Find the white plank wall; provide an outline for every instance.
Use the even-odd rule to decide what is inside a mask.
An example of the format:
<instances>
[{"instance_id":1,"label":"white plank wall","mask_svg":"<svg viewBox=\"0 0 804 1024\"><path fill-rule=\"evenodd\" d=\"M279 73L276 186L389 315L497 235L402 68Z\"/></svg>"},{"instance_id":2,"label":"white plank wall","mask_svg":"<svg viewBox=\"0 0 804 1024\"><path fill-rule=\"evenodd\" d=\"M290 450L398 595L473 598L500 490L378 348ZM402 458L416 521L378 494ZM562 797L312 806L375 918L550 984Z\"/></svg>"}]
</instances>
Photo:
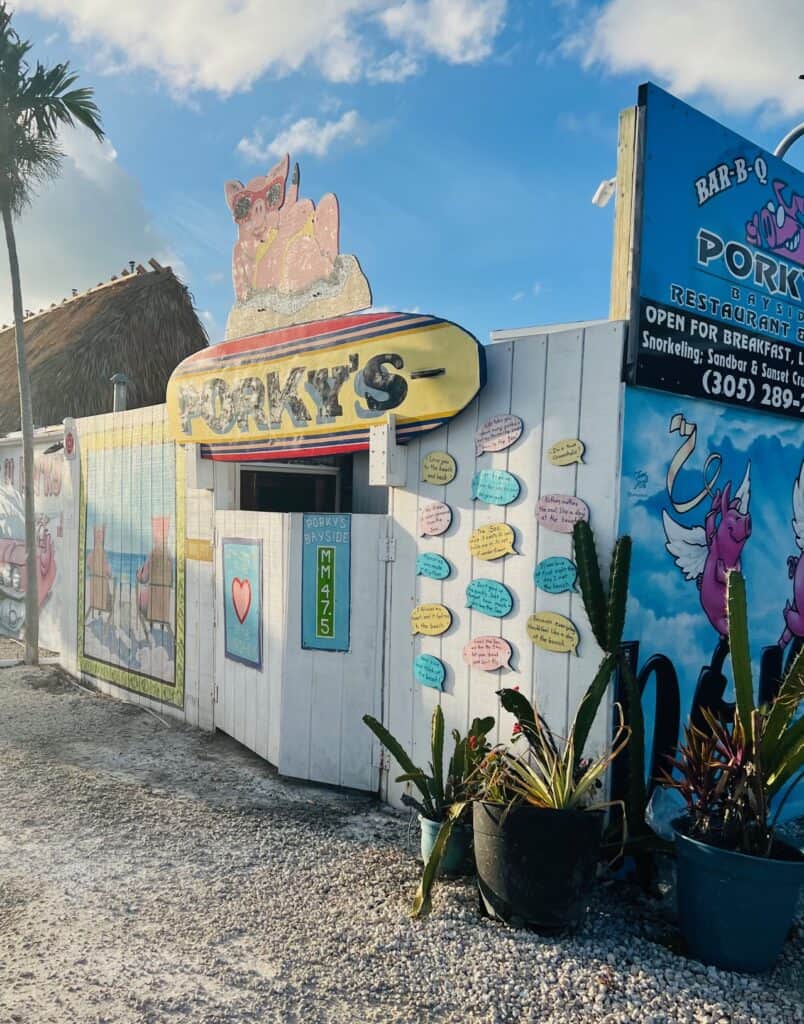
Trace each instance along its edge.
<instances>
[{"instance_id":1,"label":"white plank wall","mask_svg":"<svg viewBox=\"0 0 804 1024\"><path fill-rule=\"evenodd\" d=\"M287 555L290 517L285 514L227 510L215 511L215 595L216 609L214 675L217 693L214 709L214 725L275 765L278 759L277 733L280 711L280 698L284 667ZM253 538L262 540L262 669L257 669L225 657L225 645L222 555L222 545L225 538Z\"/></svg>"},{"instance_id":2,"label":"white plank wall","mask_svg":"<svg viewBox=\"0 0 804 1024\"><path fill-rule=\"evenodd\" d=\"M379 780L378 761L371 733L362 722L362 714L380 715L382 703L383 650L386 562L381 559L381 541L386 537L387 521L385 516L351 515L351 602L350 651L334 652L301 649L301 575L303 532L303 516L294 514L291 519L286 616L286 639L281 708L280 745L277 766L282 775L364 790L377 790Z\"/></svg>"},{"instance_id":3,"label":"white plank wall","mask_svg":"<svg viewBox=\"0 0 804 1024\"><path fill-rule=\"evenodd\" d=\"M550 493L577 495L588 503L604 567L608 564L617 519L622 393L620 370L624 334L622 324L602 324L548 334L504 338L487 348L488 382L476 400L450 424L409 445L407 486L391 490L389 510L398 554L393 565L389 609L385 710L387 726L420 764L429 762L429 719L436 701L441 703L447 726L464 733L473 717L493 713L500 723L494 738L506 743L511 735L511 718L501 715L495 689L517 685L533 699L556 732L565 734L568 722L599 663L600 653L591 635L579 595L548 595L536 589L533 578L536 563L552 554L572 557L572 537L540 529L535 513L540 496ZM533 646L526 634L526 619L533 610L559 611L573 619L582 638L577 656L547 652ZM520 497L505 509L471 501L471 478L482 468L506 469L519 479ZM479 525L502 521L514 527L516 554L491 563L475 560L469 555L468 538ZM472 579L483 577L503 582L514 595L514 609L501 621L466 608L465 589ZM523 436L507 451L474 456L474 434L488 417L511 412L524 420ZM461 655L466 642L478 635L501 635L513 648L512 668L489 673L465 666ZM410 637L409 615L416 603L443 602L453 614L452 628L439 638ZM440 538L418 538L417 513L422 503L434 499L445 501L454 511L451 529ZM421 459L433 450L447 450L458 462L457 478L445 487L435 488L420 482ZM420 652L432 653L444 662L447 672L443 694L413 681L413 659ZM546 458L547 449L558 440L579 437L587 446L582 466L554 467ZM438 551L452 564L452 573L444 583L415 577L415 558L420 551ZM604 706L590 737L590 748L601 746L609 727L610 709ZM395 765L383 783L383 795L397 805L404 788L394 782Z\"/></svg>"}]
</instances>

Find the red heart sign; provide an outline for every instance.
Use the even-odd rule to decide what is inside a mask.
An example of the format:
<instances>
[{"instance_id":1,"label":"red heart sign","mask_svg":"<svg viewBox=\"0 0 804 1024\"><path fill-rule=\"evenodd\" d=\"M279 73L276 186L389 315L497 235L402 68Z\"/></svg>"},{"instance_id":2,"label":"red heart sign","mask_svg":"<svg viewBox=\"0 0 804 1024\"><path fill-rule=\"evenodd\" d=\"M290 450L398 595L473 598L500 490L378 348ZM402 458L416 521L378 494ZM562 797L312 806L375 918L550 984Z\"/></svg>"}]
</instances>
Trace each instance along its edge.
<instances>
[{"instance_id":1,"label":"red heart sign","mask_svg":"<svg viewBox=\"0 0 804 1024\"><path fill-rule=\"evenodd\" d=\"M234 610L238 619L241 624L245 621L250 609L252 593L251 585L248 579L242 580L238 578L234 578L232 582L231 593Z\"/></svg>"}]
</instances>

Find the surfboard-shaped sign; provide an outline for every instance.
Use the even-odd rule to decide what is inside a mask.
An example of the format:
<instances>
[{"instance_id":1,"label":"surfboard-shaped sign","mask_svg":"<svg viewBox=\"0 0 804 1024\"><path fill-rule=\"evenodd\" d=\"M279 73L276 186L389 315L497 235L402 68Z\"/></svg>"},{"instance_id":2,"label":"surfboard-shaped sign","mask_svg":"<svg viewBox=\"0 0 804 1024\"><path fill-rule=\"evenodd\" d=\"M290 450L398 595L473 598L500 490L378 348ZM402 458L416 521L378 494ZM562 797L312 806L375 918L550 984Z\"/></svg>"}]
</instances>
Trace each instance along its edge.
<instances>
[{"instance_id":1,"label":"surfboard-shaped sign","mask_svg":"<svg viewBox=\"0 0 804 1024\"><path fill-rule=\"evenodd\" d=\"M230 461L265 460L352 452L369 449L369 428L394 413L399 443L442 424L467 406L485 383L484 349L472 335L455 324L432 316L403 313L362 313L275 330L227 342L196 352L177 366L167 385L167 405L171 438L180 443L200 443L203 456Z\"/></svg>"}]
</instances>

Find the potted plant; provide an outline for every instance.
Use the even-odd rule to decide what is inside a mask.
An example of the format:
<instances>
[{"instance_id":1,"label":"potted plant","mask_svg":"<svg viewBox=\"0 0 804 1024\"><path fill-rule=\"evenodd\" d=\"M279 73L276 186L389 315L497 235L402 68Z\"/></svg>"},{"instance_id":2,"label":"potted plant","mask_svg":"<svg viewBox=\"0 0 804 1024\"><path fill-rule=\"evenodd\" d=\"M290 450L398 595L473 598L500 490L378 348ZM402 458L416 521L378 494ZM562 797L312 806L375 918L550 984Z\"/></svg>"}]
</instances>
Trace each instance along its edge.
<instances>
[{"instance_id":1,"label":"potted plant","mask_svg":"<svg viewBox=\"0 0 804 1024\"><path fill-rule=\"evenodd\" d=\"M498 690L503 708L515 715L514 736L527 739L528 752L519 754L502 747L494 748L478 764L475 776L467 779L467 795L472 804L476 867L482 902L487 912L506 921L553 931L577 926L583 915L585 894L594 875L600 849L603 815L599 812L616 802L599 799L604 771L636 732L638 738L637 753L623 815L622 836L629 811L641 816L645 808L641 703L636 684L620 648L626 607L631 545L629 536L622 537L615 543L607 591L602 581L593 535L587 523L578 523L574 531L576 559L584 603L594 635L605 656L580 705L566 741L559 741L531 703L515 689ZM612 741L598 757L584 758L584 747L615 667L627 670L626 691L631 719L626 726L620 707ZM431 888L454 823L464 814L465 804L450 807L424 870L413 908L414 918L429 910Z\"/></svg>"},{"instance_id":2,"label":"potted plant","mask_svg":"<svg viewBox=\"0 0 804 1024\"><path fill-rule=\"evenodd\" d=\"M401 796L402 802L418 811L421 835L421 855L425 865L429 861L437 835L450 806L466 804L468 780L474 775L476 768L490 748L486 737L496 723L493 717L475 718L466 736L462 738L457 730L452 731L454 746L445 776L443 771L444 748L444 720L441 707L436 704L431 721L431 760L428 773L415 765L399 743L379 721L367 714L362 719L403 770L396 782L411 782L419 792L418 798L406 793ZM469 823L458 821L456 816L448 843L441 846L438 866L443 873L455 874L471 870L472 831Z\"/></svg>"},{"instance_id":3,"label":"potted plant","mask_svg":"<svg viewBox=\"0 0 804 1024\"><path fill-rule=\"evenodd\" d=\"M804 775L804 717L795 718L804 697L804 649L798 653L784 678L774 702L760 707L755 706L749 651L745 583L739 572L731 571L727 582L728 630L736 701L733 714L724 720L705 710L703 727L688 724L677 756L659 781L683 794L688 812L674 822L677 859L679 924L691 954L701 961L727 969L754 972L770 969L778 956L795 916L800 886L804 880L804 855L774 835L774 828L784 802Z\"/></svg>"},{"instance_id":4,"label":"potted plant","mask_svg":"<svg viewBox=\"0 0 804 1024\"><path fill-rule=\"evenodd\" d=\"M577 716L565 742L557 739L530 702L515 690L500 690L501 705L516 716L515 735L527 740L528 750L522 753L503 748L492 750L479 766L479 797L473 803L473 823L478 884L482 903L487 913L510 924L523 924L549 933L577 927L584 917L586 896L594 880L599 857L604 820L603 809L610 805L602 792L602 778L609 765L627 744L630 732L617 705L619 721L612 744L597 758L578 758L584 719Z\"/></svg>"}]
</instances>

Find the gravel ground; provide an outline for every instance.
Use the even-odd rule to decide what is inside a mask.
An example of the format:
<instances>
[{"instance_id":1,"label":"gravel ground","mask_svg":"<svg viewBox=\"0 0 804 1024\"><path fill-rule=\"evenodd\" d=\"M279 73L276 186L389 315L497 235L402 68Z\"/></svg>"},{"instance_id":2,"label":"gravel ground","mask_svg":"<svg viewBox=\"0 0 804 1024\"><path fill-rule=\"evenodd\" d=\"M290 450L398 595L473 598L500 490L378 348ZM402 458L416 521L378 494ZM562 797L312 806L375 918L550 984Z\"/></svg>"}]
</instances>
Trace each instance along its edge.
<instances>
[{"instance_id":1,"label":"gravel ground","mask_svg":"<svg viewBox=\"0 0 804 1024\"><path fill-rule=\"evenodd\" d=\"M599 888L584 928L572 938L546 939L479 919L475 893L469 882L439 887L430 919L412 924L405 913L418 869L407 847L407 821L366 798L287 782L231 740L167 724L140 709L77 690L51 669L0 670L0 1022L232 1024L242 1022L362 1024L368 1022L503 1024L510 1022L757 1022L804 1022L804 945L801 927L772 976L751 978L708 969L677 954L678 938L670 915L618 882Z\"/></svg>"}]
</instances>

